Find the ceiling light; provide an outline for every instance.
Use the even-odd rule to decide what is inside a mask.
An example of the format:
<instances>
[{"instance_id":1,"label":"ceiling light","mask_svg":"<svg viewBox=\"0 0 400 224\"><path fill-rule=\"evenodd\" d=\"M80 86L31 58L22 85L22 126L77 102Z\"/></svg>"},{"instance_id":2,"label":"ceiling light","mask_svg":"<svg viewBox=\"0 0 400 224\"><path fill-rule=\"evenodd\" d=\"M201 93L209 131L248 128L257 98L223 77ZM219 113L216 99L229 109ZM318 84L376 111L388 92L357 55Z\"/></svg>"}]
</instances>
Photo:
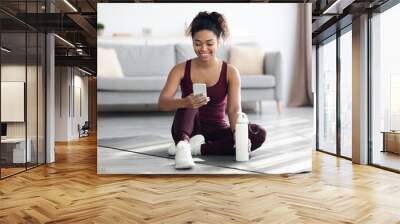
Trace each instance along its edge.
<instances>
[{"instance_id":1,"label":"ceiling light","mask_svg":"<svg viewBox=\"0 0 400 224\"><path fill-rule=\"evenodd\" d=\"M56 34L54 34L55 36L56 37L68 45L74 48L75 48L75 45L74 45L65 39L60 36Z\"/></svg>"},{"instance_id":2,"label":"ceiling light","mask_svg":"<svg viewBox=\"0 0 400 224\"><path fill-rule=\"evenodd\" d=\"M356 0L337 0L326 9L324 11L322 14L342 14L344 9L354 2Z\"/></svg>"},{"instance_id":3,"label":"ceiling light","mask_svg":"<svg viewBox=\"0 0 400 224\"><path fill-rule=\"evenodd\" d=\"M77 48L76 51L79 55L83 55L83 49L79 48Z\"/></svg>"},{"instance_id":4,"label":"ceiling light","mask_svg":"<svg viewBox=\"0 0 400 224\"><path fill-rule=\"evenodd\" d=\"M93 75L87 71L82 69L78 67L78 71L79 70L84 73L90 76Z\"/></svg>"},{"instance_id":5,"label":"ceiling light","mask_svg":"<svg viewBox=\"0 0 400 224\"><path fill-rule=\"evenodd\" d=\"M3 51L7 53L10 53L12 51L4 47L1 47L1 51Z\"/></svg>"},{"instance_id":6,"label":"ceiling light","mask_svg":"<svg viewBox=\"0 0 400 224\"><path fill-rule=\"evenodd\" d=\"M64 1L73 11L78 12L78 10L69 2L67 1L69 0L64 0Z\"/></svg>"}]
</instances>

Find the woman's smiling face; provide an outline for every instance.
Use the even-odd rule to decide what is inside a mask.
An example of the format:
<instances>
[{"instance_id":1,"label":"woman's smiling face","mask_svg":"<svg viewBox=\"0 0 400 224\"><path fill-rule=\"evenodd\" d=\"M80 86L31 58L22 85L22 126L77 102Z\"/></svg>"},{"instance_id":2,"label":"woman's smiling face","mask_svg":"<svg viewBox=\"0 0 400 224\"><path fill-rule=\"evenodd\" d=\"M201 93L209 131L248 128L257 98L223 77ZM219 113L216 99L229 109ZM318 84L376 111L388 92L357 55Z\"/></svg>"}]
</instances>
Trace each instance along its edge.
<instances>
[{"instance_id":1,"label":"woman's smiling face","mask_svg":"<svg viewBox=\"0 0 400 224\"><path fill-rule=\"evenodd\" d=\"M193 37L193 47L196 54L201 61L207 61L215 57L216 51L218 47L218 39L214 32L209 30L201 30L197 32L196 32Z\"/></svg>"}]
</instances>

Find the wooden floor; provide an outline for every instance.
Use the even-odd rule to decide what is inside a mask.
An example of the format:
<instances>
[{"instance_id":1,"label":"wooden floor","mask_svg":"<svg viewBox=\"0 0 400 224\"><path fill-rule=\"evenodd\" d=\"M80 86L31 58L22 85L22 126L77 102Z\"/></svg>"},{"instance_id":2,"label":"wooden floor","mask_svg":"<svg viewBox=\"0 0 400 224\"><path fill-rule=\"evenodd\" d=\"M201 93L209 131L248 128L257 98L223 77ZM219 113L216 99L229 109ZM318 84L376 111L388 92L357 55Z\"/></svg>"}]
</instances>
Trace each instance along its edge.
<instances>
[{"instance_id":1,"label":"wooden floor","mask_svg":"<svg viewBox=\"0 0 400 224\"><path fill-rule=\"evenodd\" d=\"M20 167L16 168L12 168L6 167L8 168L1 168L1 176L2 178L5 177L21 172L26 170L25 167L21 168L23 167L19 168Z\"/></svg>"},{"instance_id":2,"label":"wooden floor","mask_svg":"<svg viewBox=\"0 0 400 224\"><path fill-rule=\"evenodd\" d=\"M57 144L56 163L39 167L21 174L0 181L0 223L173 223L374 223L400 223L400 175L372 167L353 165L348 161L317 152L313 153L313 173L289 176L231 175L150 176L136 175L106 175L100 176L96 174L96 137L90 137L83 140L64 144Z\"/></svg>"}]
</instances>

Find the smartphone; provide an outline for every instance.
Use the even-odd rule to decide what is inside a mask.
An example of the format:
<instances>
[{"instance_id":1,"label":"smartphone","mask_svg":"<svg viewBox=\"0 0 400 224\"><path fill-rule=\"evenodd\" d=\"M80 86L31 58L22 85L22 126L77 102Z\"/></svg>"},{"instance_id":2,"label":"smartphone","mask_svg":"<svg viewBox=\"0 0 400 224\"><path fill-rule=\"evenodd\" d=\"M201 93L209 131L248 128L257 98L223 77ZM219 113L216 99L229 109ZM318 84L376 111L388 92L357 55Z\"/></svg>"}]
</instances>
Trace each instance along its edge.
<instances>
[{"instance_id":1,"label":"smartphone","mask_svg":"<svg viewBox=\"0 0 400 224\"><path fill-rule=\"evenodd\" d=\"M194 83L193 86L193 94L196 95L200 94L204 94L204 96L207 96L207 88L205 83Z\"/></svg>"}]
</instances>

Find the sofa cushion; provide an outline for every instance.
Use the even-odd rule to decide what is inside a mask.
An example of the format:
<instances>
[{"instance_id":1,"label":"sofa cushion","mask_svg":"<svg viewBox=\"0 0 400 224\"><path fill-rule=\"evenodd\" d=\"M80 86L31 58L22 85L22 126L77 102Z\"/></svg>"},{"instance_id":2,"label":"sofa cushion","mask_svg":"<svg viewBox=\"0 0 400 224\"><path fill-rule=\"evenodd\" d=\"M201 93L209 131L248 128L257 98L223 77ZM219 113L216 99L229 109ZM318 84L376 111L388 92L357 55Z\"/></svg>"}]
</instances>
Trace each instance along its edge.
<instances>
[{"instance_id":1,"label":"sofa cushion","mask_svg":"<svg viewBox=\"0 0 400 224\"><path fill-rule=\"evenodd\" d=\"M217 57L225 61L226 62L228 62L230 53L230 46L226 45L220 45L217 51Z\"/></svg>"},{"instance_id":2,"label":"sofa cushion","mask_svg":"<svg viewBox=\"0 0 400 224\"><path fill-rule=\"evenodd\" d=\"M134 77L126 77L122 79L114 78L98 78L98 89L108 91L161 91L167 80L167 76L136 76Z\"/></svg>"},{"instance_id":3,"label":"sofa cushion","mask_svg":"<svg viewBox=\"0 0 400 224\"><path fill-rule=\"evenodd\" d=\"M276 83L275 76L271 75L263 75L255 74L257 75L251 74L246 74L241 76L241 85L242 89L251 88L270 88L275 87Z\"/></svg>"},{"instance_id":4,"label":"sofa cushion","mask_svg":"<svg viewBox=\"0 0 400 224\"><path fill-rule=\"evenodd\" d=\"M184 44L177 44L175 45L176 61L177 63L181 63L184 62L189 59L197 57L193 49L192 45Z\"/></svg>"},{"instance_id":5,"label":"sofa cushion","mask_svg":"<svg viewBox=\"0 0 400 224\"><path fill-rule=\"evenodd\" d=\"M153 76L138 76L134 77L116 78L98 77L98 90L109 91L161 91L164 86L166 82L167 76L161 76L157 77ZM241 77L241 85L243 89L256 88L271 88L275 86L275 77L272 75L254 75L248 74Z\"/></svg>"},{"instance_id":6,"label":"sofa cushion","mask_svg":"<svg viewBox=\"0 0 400 224\"><path fill-rule=\"evenodd\" d=\"M264 54L262 50L257 46L232 46L231 49L230 54L229 63L233 64L240 72L242 74L261 74L263 73L264 61Z\"/></svg>"},{"instance_id":7,"label":"sofa cushion","mask_svg":"<svg viewBox=\"0 0 400 224\"><path fill-rule=\"evenodd\" d=\"M125 76L164 76L166 77L175 64L175 54L174 45L115 45L114 48L115 48Z\"/></svg>"},{"instance_id":8,"label":"sofa cushion","mask_svg":"<svg viewBox=\"0 0 400 224\"><path fill-rule=\"evenodd\" d=\"M197 57L193 49L193 46L188 44L176 44L175 47L176 57L176 61L177 63L181 63L186 61L189 59ZM217 58L221 59L227 62L228 62L229 56L229 46L221 45L217 50L216 57L217 55Z\"/></svg>"},{"instance_id":9,"label":"sofa cushion","mask_svg":"<svg viewBox=\"0 0 400 224\"><path fill-rule=\"evenodd\" d=\"M100 77L106 77L123 78L123 72L116 53L114 49L110 48L103 48L99 47L97 50L97 76Z\"/></svg>"}]
</instances>

